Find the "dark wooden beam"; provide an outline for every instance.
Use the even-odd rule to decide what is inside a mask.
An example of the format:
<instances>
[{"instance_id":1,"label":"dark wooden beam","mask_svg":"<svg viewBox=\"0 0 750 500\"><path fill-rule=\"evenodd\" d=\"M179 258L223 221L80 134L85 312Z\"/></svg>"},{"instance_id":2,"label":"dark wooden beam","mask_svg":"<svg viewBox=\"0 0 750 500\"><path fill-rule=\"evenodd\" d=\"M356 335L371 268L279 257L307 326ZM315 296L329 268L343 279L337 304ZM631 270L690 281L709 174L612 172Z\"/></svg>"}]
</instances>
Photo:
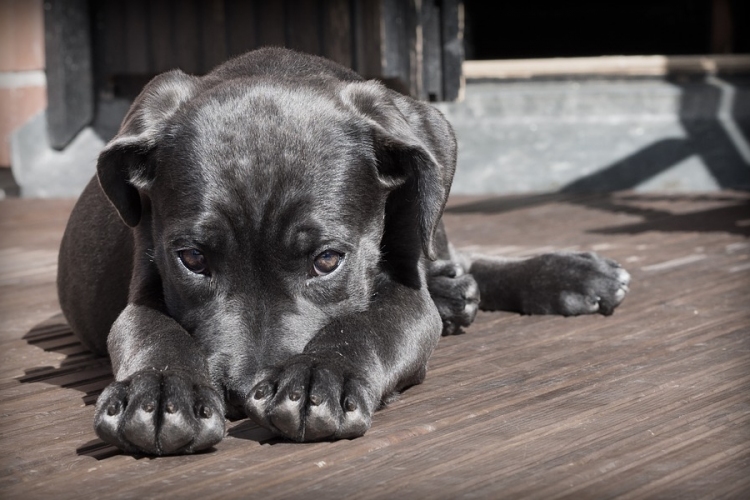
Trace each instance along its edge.
<instances>
[{"instance_id":1,"label":"dark wooden beam","mask_svg":"<svg viewBox=\"0 0 750 500\"><path fill-rule=\"evenodd\" d=\"M355 45L354 52L354 70L366 78L373 78L382 76L382 41L383 35L382 31L381 14L382 9L381 0L362 0L353 2L354 12Z\"/></svg>"},{"instance_id":2,"label":"dark wooden beam","mask_svg":"<svg viewBox=\"0 0 750 500\"><path fill-rule=\"evenodd\" d=\"M442 0L441 14L442 18L442 67L443 91L442 100L453 101L461 98L464 80L462 73L462 66L464 59L464 45L463 41L464 21L464 9L462 0Z\"/></svg>"},{"instance_id":3,"label":"dark wooden beam","mask_svg":"<svg viewBox=\"0 0 750 500\"><path fill-rule=\"evenodd\" d=\"M432 101L442 100L443 96L442 55L442 6L440 0L423 0L421 7L422 45L423 94L420 98Z\"/></svg>"},{"instance_id":4,"label":"dark wooden beam","mask_svg":"<svg viewBox=\"0 0 750 500\"><path fill-rule=\"evenodd\" d=\"M49 142L54 149L62 149L87 125L92 121L94 114L93 83L90 29L89 4L87 0L46 0L45 5L45 40L48 99L47 115Z\"/></svg>"}]
</instances>

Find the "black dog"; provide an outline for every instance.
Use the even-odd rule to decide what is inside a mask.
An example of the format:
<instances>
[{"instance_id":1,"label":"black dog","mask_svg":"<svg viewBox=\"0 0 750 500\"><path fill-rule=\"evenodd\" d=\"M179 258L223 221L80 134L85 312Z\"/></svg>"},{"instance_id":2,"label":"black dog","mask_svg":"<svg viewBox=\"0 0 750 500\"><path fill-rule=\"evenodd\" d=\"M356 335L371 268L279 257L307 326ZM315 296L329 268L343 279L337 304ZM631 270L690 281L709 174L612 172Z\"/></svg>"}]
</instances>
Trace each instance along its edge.
<instances>
[{"instance_id":1,"label":"black dog","mask_svg":"<svg viewBox=\"0 0 750 500\"><path fill-rule=\"evenodd\" d=\"M280 49L262 49L233 59L202 78L171 71L152 80L132 105L120 131L99 156L97 175L86 188L70 218L60 252L58 286L62 310L81 341L94 352L110 355L116 380L98 398L94 429L102 439L127 451L160 455L193 452L213 446L225 436L225 417L247 416L281 436L300 441L357 437L368 431L373 413L385 398L424 379L427 361L439 338L473 322L478 307L538 314L610 314L626 294L629 277L616 263L590 254L553 253L524 260L474 258L458 254L448 243L440 222L456 163L456 143L450 126L435 108L391 91L329 61Z\"/></svg>"}]
</instances>

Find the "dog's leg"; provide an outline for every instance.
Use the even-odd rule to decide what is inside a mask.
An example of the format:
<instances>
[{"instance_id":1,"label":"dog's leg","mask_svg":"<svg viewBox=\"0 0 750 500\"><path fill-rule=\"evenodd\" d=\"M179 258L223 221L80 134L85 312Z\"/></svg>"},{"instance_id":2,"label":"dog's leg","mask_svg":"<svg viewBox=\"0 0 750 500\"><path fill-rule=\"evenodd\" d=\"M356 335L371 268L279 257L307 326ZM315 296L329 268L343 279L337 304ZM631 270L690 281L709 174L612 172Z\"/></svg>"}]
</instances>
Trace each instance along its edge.
<instances>
[{"instance_id":1,"label":"dog's leg","mask_svg":"<svg viewBox=\"0 0 750 500\"><path fill-rule=\"evenodd\" d=\"M381 286L368 311L336 319L313 338L300 355L294 356L282 364L260 372L246 402L246 412L257 423L285 437L299 441L354 437L362 435L370 427L372 414L392 392L421 382L425 376L427 360L438 341L441 329L440 318L424 287L418 290L393 282Z\"/></svg>"},{"instance_id":2,"label":"dog's leg","mask_svg":"<svg viewBox=\"0 0 750 500\"><path fill-rule=\"evenodd\" d=\"M445 335L456 333L473 322L477 309L493 311L499 310L532 314L556 314L568 316L595 313L610 315L621 302L628 291L630 276L618 263L591 253L579 253L561 252L545 254L526 259L493 257L457 251L447 240L442 220L433 240L439 259L429 264L428 281L429 290L443 320Z\"/></svg>"},{"instance_id":3,"label":"dog's leg","mask_svg":"<svg viewBox=\"0 0 750 500\"><path fill-rule=\"evenodd\" d=\"M146 267L153 265L147 251L142 248L136 251L131 229L122 222L94 178L82 195L71 216L60 251L58 287L62 309L76 334L86 346L103 355L109 351L116 381L108 386L98 399L95 414L95 430L103 440L128 452L157 454L186 453L209 447L222 439L224 432L224 401L210 384L206 360L190 335L173 320L158 310L162 306L149 290L160 290L161 286L153 283L159 272ZM142 259L134 259L132 255L141 255ZM137 277L132 285L131 276Z\"/></svg>"},{"instance_id":4,"label":"dog's leg","mask_svg":"<svg viewBox=\"0 0 750 500\"><path fill-rule=\"evenodd\" d=\"M467 272L469 264L449 243L441 220L434 236L434 243L438 259L428 263L427 283L431 297L437 308L443 323L442 335L453 335L461 332L463 327L469 326L475 318L480 301L479 289L473 276Z\"/></svg>"},{"instance_id":5,"label":"dog's leg","mask_svg":"<svg viewBox=\"0 0 750 500\"><path fill-rule=\"evenodd\" d=\"M93 178L83 192L72 212L62 240L59 254L57 283L59 300L63 312L74 333L87 348L98 355L107 356L107 335L117 317L127 305L134 250L132 230L123 223L100 189L97 179Z\"/></svg>"},{"instance_id":6,"label":"dog's leg","mask_svg":"<svg viewBox=\"0 0 750 500\"><path fill-rule=\"evenodd\" d=\"M115 379L98 398L93 425L100 438L128 452L160 455L190 453L210 447L222 439L225 431L225 400L211 383L206 355L189 333L164 311L161 279L151 256L148 224L137 227L141 237L136 239L135 262L128 304L115 321L108 335L107 344Z\"/></svg>"},{"instance_id":7,"label":"dog's leg","mask_svg":"<svg viewBox=\"0 0 750 500\"><path fill-rule=\"evenodd\" d=\"M130 304L120 315L111 329L108 344L116 380L106 388L97 401L94 427L100 438L128 452L144 452L157 455L194 452L211 446L223 438L225 428L223 400L211 385L205 357L189 334L171 318L147 306Z\"/></svg>"},{"instance_id":8,"label":"dog's leg","mask_svg":"<svg viewBox=\"0 0 750 500\"><path fill-rule=\"evenodd\" d=\"M442 335L453 335L461 332L462 328L470 325L475 319L480 303L480 292L475 278L470 274L466 273L461 265L450 259L433 261L429 264L428 279L428 287L431 297L437 308L443 323Z\"/></svg>"},{"instance_id":9,"label":"dog's leg","mask_svg":"<svg viewBox=\"0 0 750 500\"><path fill-rule=\"evenodd\" d=\"M500 310L532 314L556 314L568 316L597 313L609 316L624 298L628 290L630 275L616 262L591 253L555 252L524 259L499 258L476 255L459 255L458 259L477 282L481 299L479 307L484 310Z\"/></svg>"}]
</instances>

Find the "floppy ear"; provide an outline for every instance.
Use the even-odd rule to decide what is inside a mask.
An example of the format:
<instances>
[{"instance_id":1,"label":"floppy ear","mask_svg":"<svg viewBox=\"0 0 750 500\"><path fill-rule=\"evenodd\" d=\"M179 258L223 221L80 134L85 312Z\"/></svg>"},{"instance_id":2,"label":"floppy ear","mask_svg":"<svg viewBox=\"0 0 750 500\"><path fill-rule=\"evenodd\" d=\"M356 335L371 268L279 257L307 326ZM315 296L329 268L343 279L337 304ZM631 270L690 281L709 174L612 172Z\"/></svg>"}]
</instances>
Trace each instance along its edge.
<instances>
[{"instance_id":1,"label":"floppy ear","mask_svg":"<svg viewBox=\"0 0 750 500\"><path fill-rule=\"evenodd\" d=\"M382 184L386 187L393 190L389 199L399 212L394 218L408 230L409 218L418 231L424 254L433 261L436 257L433 240L445 206L452 182L456 163L456 141L451 127L442 114L429 104L417 101L387 89L376 81L348 83L342 93L343 101L368 121L372 131L373 146L378 166L378 175Z\"/></svg>"},{"instance_id":2,"label":"floppy ear","mask_svg":"<svg viewBox=\"0 0 750 500\"><path fill-rule=\"evenodd\" d=\"M100 153L97 164L97 175L102 189L127 225L133 227L139 223L141 216L140 190L147 190L154 178L154 169L150 157L163 131L166 121L178 110L180 106L195 94L198 79L187 75L178 70L174 70L156 77L148 83L129 109L118 133Z\"/></svg>"}]
</instances>

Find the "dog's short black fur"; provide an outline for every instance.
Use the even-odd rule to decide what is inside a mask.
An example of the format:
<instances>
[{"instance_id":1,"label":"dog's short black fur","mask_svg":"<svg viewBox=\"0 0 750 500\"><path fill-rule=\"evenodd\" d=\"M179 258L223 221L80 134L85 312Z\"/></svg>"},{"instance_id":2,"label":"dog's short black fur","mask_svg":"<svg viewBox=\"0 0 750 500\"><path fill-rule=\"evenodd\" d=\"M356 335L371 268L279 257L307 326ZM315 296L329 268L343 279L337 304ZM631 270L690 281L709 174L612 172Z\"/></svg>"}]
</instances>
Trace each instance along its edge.
<instances>
[{"instance_id":1,"label":"dog's short black fur","mask_svg":"<svg viewBox=\"0 0 750 500\"><path fill-rule=\"evenodd\" d=\"M153 79L134 102L119 132L99 156L97 171L72 213L60 250L58 285L63 312L81 341L94 352L110 355L116 380L100 395L95 412L95 430L103 440L129 452L160 455L193 452L213 446L225 436L225 419L246 416L279 435L299 441L357 437L368 431L373 413L385 398L424 379L428 359L442 333L449 334L472 323L478 307L538 314L610 314L626 294L629 277L616 263L592 254L552 253L524 260L504 260L461 255L449 245L440 222L456 163L456 143L450 126L435 108L391 91L329 61L281 49L261 49L229 61L202 78L173 71Z\"/></svg>"}]
</instances>

